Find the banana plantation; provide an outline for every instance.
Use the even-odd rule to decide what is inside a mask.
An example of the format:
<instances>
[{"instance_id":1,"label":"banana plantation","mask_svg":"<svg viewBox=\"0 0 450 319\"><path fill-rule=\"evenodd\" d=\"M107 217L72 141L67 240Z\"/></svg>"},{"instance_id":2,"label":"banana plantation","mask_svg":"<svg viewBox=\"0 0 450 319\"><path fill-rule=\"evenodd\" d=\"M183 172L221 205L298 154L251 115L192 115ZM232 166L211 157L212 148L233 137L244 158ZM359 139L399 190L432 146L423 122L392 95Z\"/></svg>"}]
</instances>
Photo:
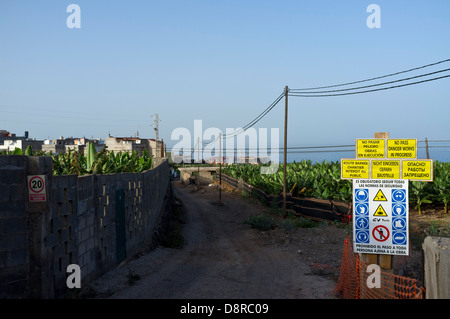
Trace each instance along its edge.
<instances>
[{"instance_id":1,"label":"banana plantation","mask_svg":"<svg viewBox=\"0 0 450 319\"><path fill-rule=\"evenodd\" d=\"M340 161L332 162L311 163L310 159L298 162L288 163L286 169L286 175L287 191L292 193L293 196L335 200L349 203L352 199L352 182L349 180L344 180L340 179L341 169ZM409 194L410 202L416 210L420 213L423 204L430 204L443 205L446 213L448 213L448 203L450 199L450 163L434 161L434 182L423 182L409 181ZM260 174L260 166L249 164L234 164L223 167L222 172L234 178L241 178L246 182L268 194L280 194L283 189L283 164L280 164L277 174Z\"/></svg>"},{"instance_id":2,"label":"banana plantation","mask_svg":"<svg viewBox=\"0 0 450 319\"><path fill-rule=\"evenodd\" d=\"M106 147L99 152L96 152L93 143L88 143L86 149L86 154L69 149L67 153L55 154L38 151L33 151L30 146L23 152L18 147L13 151L6 152L3 154L11 155L46 156L51 156L53 160L53 175L67 175L74 174L78 175L95 174L105 174L129 172L130 173L141 172L152 168L153 162L153 158L145 151L140 155L135 152L131 153L125 152L118 152L108 151Z\"/></svg>"}]
</instances>

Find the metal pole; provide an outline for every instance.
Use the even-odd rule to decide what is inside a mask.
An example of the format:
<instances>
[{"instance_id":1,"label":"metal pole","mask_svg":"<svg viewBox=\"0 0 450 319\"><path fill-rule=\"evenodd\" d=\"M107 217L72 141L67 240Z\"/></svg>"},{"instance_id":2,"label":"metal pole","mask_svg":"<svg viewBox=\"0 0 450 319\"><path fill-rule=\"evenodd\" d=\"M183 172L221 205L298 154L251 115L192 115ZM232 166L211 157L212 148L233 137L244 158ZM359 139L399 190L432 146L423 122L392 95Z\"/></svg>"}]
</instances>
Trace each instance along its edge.
<instances>
[{"instance_id":1,"label":"metal pole","mask_svg":"<svg viewBox=\"0 0 450 319\"><path fill-rule=\"evenodd\" d=\"M219 204L222 204L222 199L221 195L222 185L221 171L222 155L222 134L220 131L219 136L219 173Z\"/></svg>"},{"instance_id":2,"label":"metal pole","mask_svg":"<svg viewBox=\"0 0 450 319\"><path fill-rule=\"evenodd\" d=\"M198 137L198 168L197 185L198 190L200 187L200 137Z\"/></svg>"},{"instance_id":3,"label":"metal pole","mask_svg":"<svg viewBox=\"0 0 450 319\"><path fill-rule=\"evenodd\" d=\"M285 88L285 113L284 134L284 155L283 176L283 217L285 218L287 217L286 210L286 177L287 157L287 131L288 111L288 92L289 90L287 85Z\"/></svg>"}]
</instances>

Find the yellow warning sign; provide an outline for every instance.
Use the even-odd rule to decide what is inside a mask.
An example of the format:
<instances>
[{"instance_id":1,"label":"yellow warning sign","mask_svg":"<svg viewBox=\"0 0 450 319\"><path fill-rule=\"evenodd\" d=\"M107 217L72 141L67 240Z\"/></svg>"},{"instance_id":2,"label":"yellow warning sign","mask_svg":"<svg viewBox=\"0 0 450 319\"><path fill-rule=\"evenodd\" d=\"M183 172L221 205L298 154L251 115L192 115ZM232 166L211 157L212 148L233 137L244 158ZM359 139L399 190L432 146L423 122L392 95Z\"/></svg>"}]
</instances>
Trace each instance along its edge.
<instances>
[{"instance_id":1,"label":"yellow warning sign","mask_svg":"<svg viewBox=\"0 0 450 319\"><path fill-rule=\"evenodd\" d=\"M380 188L373 200L374 201L387 201L387 200L381 189Z\"/></svg>"},{"instance_id":2,"label":"yellow warning sign","mask_svg":"<svg viewBox=\"0 0 450 319\"><path fill-rule=\"evenodd\" d=\"M387 139L387 158L405 158L412 159L416 158L417 154L417 139Z\"/></svg>"},{"instance_id":3,"label":"yellow warning sign","mask_svg":"<svg viewBox=\"0 0 450 319\"><path fill-rule=\"evenodd\" d=\"M372 174L372 179L400 179L400 160L372 160L371 162Z\"/></svg>"},{"instance_id":4,"label":"yellow warning sign","mask_svg":"<svg viewBox=\"0 0 450 319\"><path fill-rule=\"evenodd\" d=\"M387 217L387 215L381 204L380 204L377 209L373 215L374 216L383 217Z\"/></svg>"},{"instance_id":5,"label":"yellow warning sign","mask_svg":"<svg viewBox=\"0 0 450 319\"><path fill-rule=\"evenodd\" d=\"M341 160L341 179L368 179L370 178L369 173L370 166L369 165L369 160L342 159Z\"/></svg>"},{"instance_id":6,"label":"yellow warning sign","mask_svg":"<svg viewBox=\"0 0 450 319\"><path fill-rule=\"evenodd\" d=\"M405 179L419 181L433 181L433 160L429 159L425 159L421 160L402 160L402 179Z\"/></svg>"},{"instance_id":7,"label":"yellow warning sign","mask_svg":"<svg viewBox=\"0 0 450 319\"><path fill-rule=\"evenodd\" d=\"M385 143L386 139L356 139L356 158L385 158Z\"/></svg>"}]
</instances>

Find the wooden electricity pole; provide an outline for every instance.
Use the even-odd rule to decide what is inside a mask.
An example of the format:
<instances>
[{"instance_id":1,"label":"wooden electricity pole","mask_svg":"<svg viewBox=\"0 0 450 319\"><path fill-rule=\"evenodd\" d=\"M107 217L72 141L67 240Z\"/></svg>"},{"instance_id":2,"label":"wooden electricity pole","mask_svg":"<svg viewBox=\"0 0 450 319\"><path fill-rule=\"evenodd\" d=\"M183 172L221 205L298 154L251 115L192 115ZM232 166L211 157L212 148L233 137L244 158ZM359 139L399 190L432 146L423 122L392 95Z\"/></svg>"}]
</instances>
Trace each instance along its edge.
<instances>
[{"instance_id":1,"label":"wooden electricity pole","mask_svg":"<svg viewBox=\"0 0 450 319\"><path fill-rule=\"evenodd\" d=\"M391 255L381 254L361 254L362 260L368 263L369 264L375 264L379 265L381 269L385 270L389 270L388 271L392 269L392 257ZM384 138L388 139L389 137L389 132L377 132L375 133L374 134L374 138Z\"/></svg>"},{"instance_id":2,"label":"wooden electricity pole","mask_svg":"<svg viewBox=\"0 0 450 319\"><path fill-rule=\"evenodd\" d=\"M287 157L287 132L288 112L288 92L289 90L287 85L285 88L285 108L284 139L284 159L283 164L284 162L283 169L283 216L285 219L287 215L286 212L286 177Z\"/></svg>"}]
</instances>

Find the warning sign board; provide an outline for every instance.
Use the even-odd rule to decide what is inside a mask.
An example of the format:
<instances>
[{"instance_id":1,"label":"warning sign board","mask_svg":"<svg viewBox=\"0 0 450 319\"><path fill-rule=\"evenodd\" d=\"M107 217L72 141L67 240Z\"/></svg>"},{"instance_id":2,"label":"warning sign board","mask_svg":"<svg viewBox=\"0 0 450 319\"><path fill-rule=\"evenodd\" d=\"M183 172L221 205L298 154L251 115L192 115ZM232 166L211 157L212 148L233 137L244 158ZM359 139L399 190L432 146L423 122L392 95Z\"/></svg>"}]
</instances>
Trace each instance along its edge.
<instances>
[{"instance_id":1,"label":"warning sign board","mask_svg":"<svg viewBox=\"0 0 450 319\"><path fill-rule=\"evenodd\" d=\"M356 158L385 158L385 143L386 139L377 139L356 139Z\"/></svg>"},{"instance_id":2,"label":"warning sign board","mask_svg":"<svg viewBox=\"0 0 450 319\"><path fill-rule=\"evenodd\" d=\"M369 160L344 159L341 159L341 179L353 179L370 178L369 173L370 166L369 165Z\"/></svg>"},{"instance_id":3,"label":"warning sign board","mask_svg":"<svg viewBox=\"0 0 450 319\"><path fill-rule=\"evenodd\" d=\"M353 227L354 249L356 253L378 254L401 255L409 255L408 230L408 180L398 179L353 179Z\"/></svg>"},{"instance_id":4,"label":"warning sign board","mask_svg":"<svg viewBox=\"0 0 450 319\"><path fill-rule=\"evenodd\" d=\"M371 177L374 179L400 179L400 161L398 160L372 160L371 163L371 173L372 171Z\"/></svg>"},{"instance_id":5,"label":"warning sign board","mask_svg":"<svg viewBox=\"0 0 450 319\"><path fill-rule=\"evenodd\" d=\"M386 197L382 191L383 190L379 189L374 198L373 201L387 201Z\"/></svg>"},{"instance_id":6,"label":"warning sign board","mask_svg":"<svg viewBox=\"0 0 450 319\"><path fill-rule=\"evenodd\" d=\"M46 177L45 175L28 175L27 177L28 183L28 187L29 201L32 202L43 202L47 201L46 192L46 185L45 181Z\"/></svg>"},{"instance_id":7,"label":"warning sign board","mask_svg":"<svg viewBox=\"0 0 450 319\"><path fill-rule=\"evenodd\" d=\"M387 139L387 158L396 158L415 159L417 156L417 139Z\"/></svg>"},{"instance_id":8,"label":"warning sign board","mask_svg":"<svg viewBox=\"0 0 450 319\"><path fill-rule=\"evenodd\" d=\"M384 209L381 204L380 204L373 215L374 216L382 217L386 217L389 215L387 215L385 210Z\"/></svg>"},{"instance_id":9,"label":"warning sign board","mask_svg":"<svg viewBox=\"0 0 450 319\"><path fill-rule=\"evenodd\" d=\"M405 179L419 181L433 181L433 160L429 159L425 159L421 160L402 160L402 178Z\"/></svg>"}]
</instances>

